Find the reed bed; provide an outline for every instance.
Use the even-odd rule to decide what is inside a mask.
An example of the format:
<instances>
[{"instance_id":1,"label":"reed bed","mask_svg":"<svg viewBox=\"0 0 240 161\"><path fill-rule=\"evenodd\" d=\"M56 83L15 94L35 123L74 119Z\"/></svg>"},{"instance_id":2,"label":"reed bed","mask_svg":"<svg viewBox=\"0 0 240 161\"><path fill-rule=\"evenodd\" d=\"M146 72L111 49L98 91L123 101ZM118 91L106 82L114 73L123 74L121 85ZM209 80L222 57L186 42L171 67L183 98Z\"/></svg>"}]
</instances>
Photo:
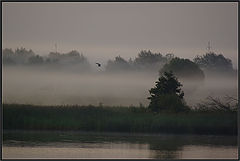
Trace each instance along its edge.
<instances>
[{"instance_id":1,"label":"reed bed","mask_svg":"<svg viewBox=\"0 0 240 161\"><path fill-rule=\"evenodd\" d=\"M172 133L176 134L183 133L196 134L237 135L237 112L205 112L193 111L182 113L153 113L142 107L120 107L88 106L69 105L63 106L43 106L33 105L11 104L3 104L3 129L14 130L16 129L21 130L75 130L86 131L109 132L151 133Z\"/></svg>"}]
</instances>

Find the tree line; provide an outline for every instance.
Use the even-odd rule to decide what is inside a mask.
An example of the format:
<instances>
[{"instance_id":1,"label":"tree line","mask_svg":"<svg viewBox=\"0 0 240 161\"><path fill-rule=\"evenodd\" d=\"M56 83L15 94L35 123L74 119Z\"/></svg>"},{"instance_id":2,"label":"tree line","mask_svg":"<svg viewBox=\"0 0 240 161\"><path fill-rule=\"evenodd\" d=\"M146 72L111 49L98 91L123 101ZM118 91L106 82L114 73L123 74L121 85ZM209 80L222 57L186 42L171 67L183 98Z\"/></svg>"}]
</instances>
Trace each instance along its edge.
<instances>
[{"instance_id":1,"label":"tree line","mask_svg":"<svg viewBox=\"0 0 240 161\"><path fill-rule=\"evenodd\" d=\"M120 56L115 57L115 59L107 61L106 71L116 72L123 71L138 71L159 72L159 77L155 84L155 86L149 90L150 96L148 98L150 102L148 109L153 112L167 111L168 112L185 112L190 110L190 107L186 103L184 99L184 93L181 88L182 85L177 78L189 78L203 81L205 76L204 72L207 71L224 73L225 72L234 72L232 61L221 54L218 55L213 52L206 53L205 55L197 56L192 60L177 57L172 54L166 54L165 56L160 53L154 53L149 50L142 50L134 60L130 59L128 61ZM5 65L14 65L18 64L31 65L43 65L55 67L80 65L79 69L90 69L90 64L84 55L75 50L65 53L51 52L45 57L37 55L31 50L26 50L25 48L21 48L14 51L11 49L4 49L2 53L3 63ZM225 104L215 99L211 99L210 104L201 104L199 110L202 111L209 111L208 107L212 110L229 111L236 111L237 104L232 108L229 103ZM194 82L198 85L198 80Z\"/></svg>"},{"instance_id":2,"label":"tree line","mask_svg":"<svg viewBox=\"0 0 240 161\"><path fill-rule=\"evenodd\" d=\"M140 51L135 59L130 58L129 60L125 60L122 56L116 56L114 60L108 60L104 70L107 72L119 72L136 71L159 72L160 75L166 71L172 71L179 77L189 77L200 79L204 79L204 72L221 72L219 73L228 72L234 72L232 61L221 54L217 54L213 52L206 53L205 55L200 56L196 56L193 60L180 58L171 53L164 55L160 53L155 53L149 50ZM63 67L61 68L72 66L77 67L78 71L89 70L91 66L87 58L82 54L75 50L73 50L67 53L51 52L46 56L42 56L35 54L32 50L28 50L24 48L18 48L14 51L6 47L2 52L3 65L43 65L49 67Z\"/></svg>"},{"instance_id":3,"label":"tree line","mask_svg":"<svg viewBox=\"0 0 240 161\"><path fill-rule=\"evenodd\" d=\"M46 56L41 56L32 51L31 49L29 50L26 49L21 47L22 48L17 48L14 52L12 49L6 48L2 51L3 61L4 64L48 64L46 63L65 64L67 63L72 64L79 63L83 63L87 62L87 58L75 50L73 50L67 53L51 52Z\"/></svg>"}]
</instances>

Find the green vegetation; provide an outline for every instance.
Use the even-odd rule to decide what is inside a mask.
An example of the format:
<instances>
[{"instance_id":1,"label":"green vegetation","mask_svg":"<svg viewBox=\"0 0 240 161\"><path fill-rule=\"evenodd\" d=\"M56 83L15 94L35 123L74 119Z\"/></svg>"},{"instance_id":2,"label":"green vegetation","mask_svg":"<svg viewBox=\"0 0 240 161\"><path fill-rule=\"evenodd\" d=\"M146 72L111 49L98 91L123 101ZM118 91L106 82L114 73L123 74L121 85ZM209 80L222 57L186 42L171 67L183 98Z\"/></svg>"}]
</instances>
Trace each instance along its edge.
<instances>
[{"instance_id":1,"label":"green vegetation","mask_svg":"<svg viewBox=\"0 0 240 161\"><path fill-rule=\"evenodd\" d=\"M3 129L16 130L14 129L27 130L73 130L107 132L128 132L135 133L139 132L154 133L183 133L206 134L222 134L237 135L237 112L206 112L191 111L183 113L154 113L143 107L107 107L101 106L97 107L91 106L40 106L13 104L3 104Z\"/></svg>"}]
</instances>

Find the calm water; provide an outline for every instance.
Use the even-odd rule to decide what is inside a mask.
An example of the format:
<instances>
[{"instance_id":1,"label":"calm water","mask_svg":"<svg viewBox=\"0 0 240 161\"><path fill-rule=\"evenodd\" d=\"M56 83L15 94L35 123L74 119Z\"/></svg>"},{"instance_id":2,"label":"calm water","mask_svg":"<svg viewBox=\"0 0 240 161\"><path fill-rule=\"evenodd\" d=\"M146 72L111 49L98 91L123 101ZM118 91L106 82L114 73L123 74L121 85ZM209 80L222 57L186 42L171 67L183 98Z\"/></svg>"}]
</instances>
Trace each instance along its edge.
<instances>
[{"instance_id":1,"label":"calm water","mask_svg":"<svg viewBox=\"0 0 240 161\"><path fill-rule=\"evenodd\" d=\"M84 158L147 158L170 159L189 159L208 158L237 159L238 154L237 151L237 136L224 136L202 135L174 135L158 134L154 135L150 134L138 134L116 133L97 133L83 132L37 131L4 131L3 142L3 159L40 158L50 158L54 159L65 158L77 159Z\"/></svg>"}]
</instances>

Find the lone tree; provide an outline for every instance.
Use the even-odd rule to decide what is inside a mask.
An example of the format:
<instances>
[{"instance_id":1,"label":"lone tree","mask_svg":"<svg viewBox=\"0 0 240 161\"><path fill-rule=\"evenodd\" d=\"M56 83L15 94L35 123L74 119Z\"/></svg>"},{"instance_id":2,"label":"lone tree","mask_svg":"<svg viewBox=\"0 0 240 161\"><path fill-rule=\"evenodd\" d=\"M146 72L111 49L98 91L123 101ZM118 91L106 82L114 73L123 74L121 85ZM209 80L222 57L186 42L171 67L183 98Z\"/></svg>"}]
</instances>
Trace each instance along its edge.
<instances>
[{"instance_id":1,"label":"lone tree","mask_svg":"<svg viewBox=\"0 0 240 161\"><path fill-rule=\"evenodd\" d=\"M164 111L177 112L186 111L189 109L188 108L185 104L183 97L184 96L184 92L180 88L182 85L173 74L171 70L170 72L164 72L164 73L158 80L155 87L150 89L149 91L151 96L147 98L150 99L149 109L154 112Z\"/></svg>"}]
</instances>

